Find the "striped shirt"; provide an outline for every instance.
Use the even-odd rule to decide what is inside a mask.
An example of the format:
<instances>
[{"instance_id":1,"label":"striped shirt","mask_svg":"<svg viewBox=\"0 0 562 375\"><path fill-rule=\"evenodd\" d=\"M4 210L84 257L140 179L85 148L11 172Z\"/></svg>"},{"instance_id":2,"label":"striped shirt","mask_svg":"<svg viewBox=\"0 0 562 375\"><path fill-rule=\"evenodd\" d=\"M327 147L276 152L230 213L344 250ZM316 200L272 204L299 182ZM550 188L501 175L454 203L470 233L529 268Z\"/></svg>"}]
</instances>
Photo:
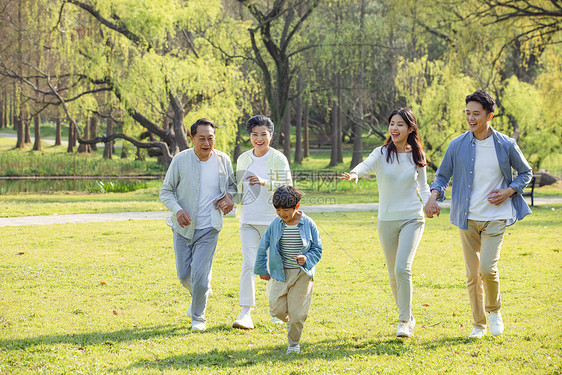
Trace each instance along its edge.
<instances>
[{"instance_id":1,"label":"striped shirt","mask_svg":"<svg viewBox=\"0 0 562 375\"><path fill-rule=\"evenodd\" d=\"M298 225L286 225L285 230L284 230L279 242L280 246L280 252L283 262L284 269L300 268L296 260L297 255L301 254L303 243L300 234L299 230Z\"/></svg>"}]
</instances>

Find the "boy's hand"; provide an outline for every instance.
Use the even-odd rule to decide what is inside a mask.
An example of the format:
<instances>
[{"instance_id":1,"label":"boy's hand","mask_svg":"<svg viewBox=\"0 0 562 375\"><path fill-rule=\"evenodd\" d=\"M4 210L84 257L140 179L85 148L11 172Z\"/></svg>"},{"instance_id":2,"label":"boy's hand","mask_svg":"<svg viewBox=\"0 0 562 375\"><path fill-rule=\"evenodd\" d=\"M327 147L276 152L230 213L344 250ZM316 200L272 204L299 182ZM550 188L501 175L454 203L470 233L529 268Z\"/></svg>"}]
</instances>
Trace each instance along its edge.
<instances>
[{"instance_id":1,"label":"boy's hand","mask_svg":"<svg viewBox=\"0 0 562 375\"><path fill-rule=\"evenodd\" d=\"M271 278L269 274L264 274L266 275L259 275L260 279L266 280L270 280Z\"/></svg>"},{"instance_id":2,"label":"boy's hand","mask_svg":"<svg viewBox=\"0 0 562 375\"><path fill-rule=\"evenodd\" d=\"M307 259L305 255L298 255L296 258L298 264L302 266L306 263L306 259Z\"/></svg>"}]
</instances>

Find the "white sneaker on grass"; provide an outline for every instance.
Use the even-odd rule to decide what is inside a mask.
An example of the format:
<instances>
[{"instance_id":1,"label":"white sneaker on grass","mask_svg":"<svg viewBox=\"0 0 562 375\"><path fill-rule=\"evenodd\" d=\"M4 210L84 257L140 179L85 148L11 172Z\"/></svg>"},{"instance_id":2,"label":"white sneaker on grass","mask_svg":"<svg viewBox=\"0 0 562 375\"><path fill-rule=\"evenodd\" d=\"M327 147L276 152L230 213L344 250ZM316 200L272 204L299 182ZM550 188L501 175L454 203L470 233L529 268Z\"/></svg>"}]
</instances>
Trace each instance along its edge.
<instances>
[{"instance_id":1,"label":"white sneaker on grass","mask_svg":"<svg viewBox=\"0 0 562 375\"><path fill-rule=\"evenodd\" d=\"M493 336L498 336L502 334L504 330L504 326L500 312L499 311L495 313L493 312L488 313L488 320L489 324L490 332Z\"/></svg>"},{"instance_id":2,"label":"white sneaker on grass","mask_svg":"<svg viewBox=\"0 0 562 375\"><path fill-rule=\"evenodd\" d=\"M248 330L254 329L254 325L250 314L248 313L233 322L233 328L237 328L241 329Z\"/></svg>"},{"instance_id":3,"label":"white sneaker on grass","mask_svg":"<svg viewBox=\"0 0 562 375\"><path fill-rule=\"evenodd\" d=\"M294 354L299 354L300 352L300 345L298 344L296 345L289 345L287 350L286 353L287 354L296 353Z\"/></svg>"},{"instance_id":4,"label":"white sneaker on grass","mask_svg":"<svg viewBox=\"0 0 562 375\"><path fill-rule=\"evenodd\" d=\"M271 316L271 320L270 318L271 323L275 324L279 324L284 323L281 319L277 318L278 317Z\"/></svg>"},{"instance_id":5,"label":"white sneaker on grass","mask_svg":"<svg viewBox=\"0 0 562 375\"><path fill-rule=\"evenodd\" d=\"M197 321L192 321L191 331L205 331L206 329L206 324L205 322Z\"/></svg>"},{"instance_id":6,"label":"white sneaker on grass","mask_svg":"<svg viewBox=\"0 0 562 375\"><path fill-rule=\"evenodd\" d=\"M396 336L399 337L409 337L413 335L413 330L409 323L410 322L404 322L400 321L398 324Z\"/></svg>"},{"instance_id":7,"label":"white sneaker on grass","mask_svg":"<svg viewBox=\"0 0 562 375\"><path fill-rule=\"evenodd\" d=\"M477 339L479 339L483 337L486 333L486 328L473 328L473 329L468 338Z\"/></svg>"}]
</instances>

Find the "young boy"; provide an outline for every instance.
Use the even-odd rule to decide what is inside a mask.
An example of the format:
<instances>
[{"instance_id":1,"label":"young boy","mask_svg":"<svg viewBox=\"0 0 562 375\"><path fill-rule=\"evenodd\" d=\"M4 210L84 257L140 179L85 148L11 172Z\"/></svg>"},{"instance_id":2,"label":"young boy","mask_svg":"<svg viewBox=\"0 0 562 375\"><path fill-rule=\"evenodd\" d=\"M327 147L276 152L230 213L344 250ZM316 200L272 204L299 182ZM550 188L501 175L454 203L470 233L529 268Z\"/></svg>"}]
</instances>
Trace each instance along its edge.
<instances>
[{"instance_id":1,"label":"young boy","mask_svg":"<svg viewBox=\"0 0 562 375\"><path fill-rule=\"evenodd\" d=\"M322 253L322 245L317 228L313 220L298 210L303 193L291 186L283 185L274 192L272 199L278 217L269 225L261 239L258 249L254 269L254 273L264 280L272 279L269 297L270 314L286 322L288 330L288 345L287 354L300 352L300 339L305 321L307 318L312 296L314 267L321 257Z\"/></svg>"}]
</instances>

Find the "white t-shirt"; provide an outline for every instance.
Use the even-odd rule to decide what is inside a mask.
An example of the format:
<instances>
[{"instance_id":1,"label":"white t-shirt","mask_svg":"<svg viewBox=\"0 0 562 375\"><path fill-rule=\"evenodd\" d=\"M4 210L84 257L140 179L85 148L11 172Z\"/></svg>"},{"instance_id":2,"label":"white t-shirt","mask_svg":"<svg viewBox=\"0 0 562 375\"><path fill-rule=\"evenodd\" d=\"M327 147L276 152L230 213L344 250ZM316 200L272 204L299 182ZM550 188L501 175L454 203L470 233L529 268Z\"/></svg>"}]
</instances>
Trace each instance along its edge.
<instances>
[{"instance_id":1,"label":"white t-shirt","mask_svg":"<svg viewBox=\"0 0 562 375\"><path fill-rule=\"evenodd\" d=\"M496 206L490 203L487 199L491 191L495 189L504 189L508 187L499 166L493 138L492 136L482 140L475 139L475 155L474 176L471 195L470 195L468 219L480 221L484 221L508 219L515 216L510 198L506 199L500 206Z\"/></svg>"},{"instance_id":2,"label":"white t-shirt","mask_svg":"<svg viewBox=\"0 0 562 375\"><path fill-rule=\"evenodd\" d=\"M240 224L265 225L269 225L276 217L276 211L272 204L272 192L267 188L258 184L251 186L246 178L251 175L254 175L269 181L269 175L266 166L266 162L269 156L270 150L265 155L258 157L251 153L252 162L248 169L244 173L242 186L243 190L242 203L240 207Z\"/></svg>"},{"instance_id":3,"label":"white t-shirt","mask_svg":"<svg viewBox=\"0 0 562 375\"><path fill-rule=\"evenodd\" d=\"M430 191L426 179L426 167L417 167L414 162L411 152L403 153L399 153L394 155L391 163L386 161L386 148L382 147L377 147L371 153L367 159L355 167L352 172L356 172L358 176L362 176L374 170L376 175L379 191L379 202L378 219L387 221L396 220L413 219L423 217L423 208L422 203L425 204L430 196Z\"/></svg>"},{"instance_id":4,"label":"white t-shirt","mask_svg":"<svg viewBox=\"0 0 562 375\"><path fill-rule=\"evenodd\" d=\"M197 215L195 223L195 229L201 229L211 227L211 212L216 209L214 202L220 196L219 175L219 160L214 151L207 161L201 161L199 197Z\"/></svg>"}]
</instances>

